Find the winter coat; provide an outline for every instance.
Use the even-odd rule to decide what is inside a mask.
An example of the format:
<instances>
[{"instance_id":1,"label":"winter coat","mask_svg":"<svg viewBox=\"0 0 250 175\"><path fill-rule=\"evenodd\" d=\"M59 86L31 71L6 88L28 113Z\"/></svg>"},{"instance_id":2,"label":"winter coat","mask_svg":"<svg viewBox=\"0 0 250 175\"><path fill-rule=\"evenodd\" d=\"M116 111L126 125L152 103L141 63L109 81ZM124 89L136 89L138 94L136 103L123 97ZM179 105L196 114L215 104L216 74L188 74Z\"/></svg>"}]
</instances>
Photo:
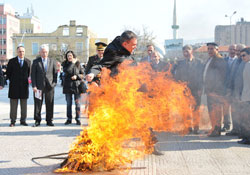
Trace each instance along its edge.
<instances>
[{"instance_id":1,"label":"winter coat","mask_svg":"<svg viewBox=\"0 0 250 175\"><path fill-rule=\"evenodd\" d=\"M121 44L120 40L120 36L117 36L106 48L104 52L104 56L102 60L96 65L91 68L90 73L93 73L95 76L99 74L100 73L102 68L105 67L111 70L111 76L113 76L117 74L118 72L117 66L121 63L126 59L129 59L134 60L131 56L130 58L131 53L124 48Z\"/></svg>"},{"instance_id":2,"label":"winter coat","mask_svg":"<svg viewBox=\"0 0 250 175\"><path fill-rule=\"evenodd\" d=\"M19 62L18 57L13 57L15 58L10 59L8 63L6 73L7 77L9 80L9 90L8 97L12 99L27 99L29 96L29 86L28 79L30 75L31 63L30 59L24 58L22 68Z\"/></svg>"},{"instance_id":3,"label":"winter coat","mask_svg":"<svg viewBox=\"0 0 250 175\"><path fill-rule=\"evenodd\" d=\"M83 78L84 70L82 69L80 64L78 60L76 63L74 63L65 61L65 62L62 63L64 75L63 93L66 94L78 94L80 93L78 88L79 88L80 83ZM73 76L76 75L77 77L77 79L76 80L72 80L71 77Z\"/></svg>"}]
</instances>

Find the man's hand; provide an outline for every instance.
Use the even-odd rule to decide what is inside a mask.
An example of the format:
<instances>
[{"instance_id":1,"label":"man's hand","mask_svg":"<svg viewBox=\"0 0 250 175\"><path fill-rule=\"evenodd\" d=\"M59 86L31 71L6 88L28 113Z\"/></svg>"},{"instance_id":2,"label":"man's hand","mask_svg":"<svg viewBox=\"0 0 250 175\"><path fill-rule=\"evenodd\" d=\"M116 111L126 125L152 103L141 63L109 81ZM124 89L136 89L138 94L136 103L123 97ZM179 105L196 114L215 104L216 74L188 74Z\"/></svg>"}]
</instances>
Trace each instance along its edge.
<instances>
[{"instance_id":1,"label":"man's hand","mask_svg":"<svg viewBox=\"0 0 250 175\"><path fill-rule=\"evenodd\" d=\"M71 77L72 80L76 80L77 78L77 76L75 75Z\"/></svg>"},{"instance_id":2,"label":"man's hand","mask_svg":"<svg viewBox=\"0 0 250 175\"><path fill-rule=\"evenodd\" d=\"M3 86L0 86L0 90L3 89Z\"/></svg>"},{"instance_id":3,"label":"man's hand","mask_svg":"<svg viewBox=\"0 0 250 175\"><path fill-rule=\"evenodd\" d=\"M36 93L37 91L37 87L33 87L33 92Z\"/></svg>"},{"instance_id":4,"label":"man's hand","mask_svg":"<svg viewBox=\"0 0 250 175\"><path fill-rule=\"evenodd\" d=\"M93 80L94 76L94 74L92 73L90 73L86 75L86 79L89 83L90 82Z\"/></svg>"}]
</instances>

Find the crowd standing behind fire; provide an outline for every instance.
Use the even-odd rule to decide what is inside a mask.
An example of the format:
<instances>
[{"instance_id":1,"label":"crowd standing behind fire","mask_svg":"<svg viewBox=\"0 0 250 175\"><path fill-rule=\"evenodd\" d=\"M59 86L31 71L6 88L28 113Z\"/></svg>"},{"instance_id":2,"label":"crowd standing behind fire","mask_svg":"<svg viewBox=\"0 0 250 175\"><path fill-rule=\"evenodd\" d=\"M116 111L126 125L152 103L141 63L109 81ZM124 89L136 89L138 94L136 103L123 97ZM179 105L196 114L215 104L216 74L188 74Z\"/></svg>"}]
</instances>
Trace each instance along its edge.
<instances>
[{"instance_id":1,"label":"crowd standing behind fire","mask_svg":"<svg viewBox=\"0 0 250 175\"><path fill-rule=\"evenodd\" d=\"M70 78L68 84L73 86L68 88L69 91L65 91L67 84L63 86L67 104L67 118L65 125L71 124L72 116L72 95L74 95L76 107L76 123L80 126L79 113L79 104L80 94L78 88L83 80L83 71L85 74L85 79L90 83L94 81L98 85L100 84L99 77L102 68L106 67L111 70L111 76L115 76L118 73L117 66L126 59L131 59L135 64L140 64L149 63L154 71L162 72L170 72L173 78L177 81L185 82L190 90L196 102L194 106L190 106L194 111L190 114L189 133L199 134L201 96L206 94L208 111L212 128L208 134L209 137L216 137L221 136L221 132L225 132L229 136L238 136L241 140L237 143L250 145L250 49L242 44L234 44L229 46L228 56L224 58L219 54L219 47L215 42L207 43L208 59L203 63L193 55L193 49L191 45L185 45L182 50L184 58L173 63L166 62L161 59L159 54L155 49L153 44L147 44L147 56L143 58L137 63L131 56L137 45L137 36L131 31L124 31L122 35L117 37L108 45L102 42L96 42L97 54L90 57L85 70L84 71L79 68L79 61L76 61L72 51L69 53L73 54L73 60L69 64L75 66L69 73L68 64L63 64L63 75L69 74ZM46 120L48 126L55 126L52 122L53 118L54 94L54 88L57 82L57 75L55 60L48 58L49 49L46 45L42 45L40 49L40 56L33 61L31 75L35 106L34 116L35 122L34 126L39 126L41 121L41 110L43 98L45 98L46 108ZM15 126L17 101L19 99L24 101L22 109L23 110L20 122L21 125L27 126L26 120L27 100L28 96L22 97L19 96L15 97L11 96L10 103L11 104L10 117L11 121L10 126ZM7 77L11 83L13 82L11 67L15 64L22 72L25 67L20 60L24 57L24 51L22 55L15 57L15 61L9 61L7 68ZM6 77L5 68L0 64L0 89L4 88ZM150 129L153 141L157 142L154 132ZM28 80L26 75L20 82L26 84ZM161 155L161 152L155 149L154 154ZM16 50L24 49L23 45ZM40 96L37 90L42 90ZM9 94L12 86L10 83ZM69 56L66 54L66 62ZM78 73L74 73L75 68ZM29 77L29 71L26 71Z\"/></svg>"}]
</instances>

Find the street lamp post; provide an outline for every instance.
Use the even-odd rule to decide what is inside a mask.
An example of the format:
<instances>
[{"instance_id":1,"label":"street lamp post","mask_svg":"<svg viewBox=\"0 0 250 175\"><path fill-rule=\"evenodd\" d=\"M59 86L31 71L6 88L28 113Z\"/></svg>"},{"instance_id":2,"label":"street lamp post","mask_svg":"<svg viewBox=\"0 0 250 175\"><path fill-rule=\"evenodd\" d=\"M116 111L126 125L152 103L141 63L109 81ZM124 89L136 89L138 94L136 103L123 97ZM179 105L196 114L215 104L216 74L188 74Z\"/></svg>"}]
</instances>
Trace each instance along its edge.
<instances>
[{"instance_id":1,"label":"street lamp post","mask_svg":"<svg viewBox=\"0 0 250 175\"><path fill-rule=\"evenodd\" d=\"M230 14L230 16L226 14L225 17L229 17L230 21L230 44L232 44L232 22L231 24L232 20L231 22L233 15L234 15L238 12L236 11L235 10L231 16Z\"/></svg>"}]
</instances>

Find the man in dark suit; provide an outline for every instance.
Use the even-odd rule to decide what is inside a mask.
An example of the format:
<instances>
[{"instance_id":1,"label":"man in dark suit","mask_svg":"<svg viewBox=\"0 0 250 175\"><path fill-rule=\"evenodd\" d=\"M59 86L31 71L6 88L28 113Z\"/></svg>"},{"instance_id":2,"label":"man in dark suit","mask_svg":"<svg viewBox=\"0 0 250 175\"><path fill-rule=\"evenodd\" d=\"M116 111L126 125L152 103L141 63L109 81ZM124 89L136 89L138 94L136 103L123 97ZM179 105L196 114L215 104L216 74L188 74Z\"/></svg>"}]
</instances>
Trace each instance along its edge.
<instances>
[{"instance_id":1,"label":"man in dark suit","mask_svg":"<svg viewBox=\"0 0 250 175\"><path fill-rule=\"evenodd\" d=\"M230 91L231 93L230 81L232 78L230 77L234 61L237 59L236 54L236 45L234 44L235 45L230 45L228 50L229 54L228 56L223 59L227 62L227 70L225 84L226 82L226 97L227 95L226 103L224 103L223 108L223 113L224 119L223 121L224 125L222 129L222 131L229 131L231 127L231 121L230 116L231 112Z\"/></svg>"},{"instance_id":2,"label":"man in dark suit","mask_svg":"<svg viewBox=\"0 0 250 175\"><path fill-rule=\"evenodd\" d=\"M191 45L185 45L182 50L183 52L184 60L179 60L176 65L175 70L174 78L178 81L186 82L194 98L195 102L194 106L192 106L193 110L191 114L190 113L189 128L189 133L199 134L200 113L199 110L201 101L202 83L202 74L204 67L200 60L194 57L193 53L193 49Z\"/></svg>"},{"instance_id":3,"label":"man in dark suit","mask_svg":"<svg viewBox=\"0 0 250 175\"><path fill-rule=\"evenodd\" d=\"M33 61L31 74L32 84L34 95L34 118L35 122L34 126L39 126L41 121L41 111L42 107L43 99L45 96L46 114L46 121L48 126L54 126L53 121L52 123L53 118L54 100L54 87L56 86L57 80L57 72L56 61L50 58L48 58L49 49L48 45L44 44L40 46L40 57L37 58ZM39 95L39 92L41 92L41 95Z\"/></svg>"},{"instance_id":4,"label":"man in dark suit","mask_svg":"<svg viewBox=\"0 0 250 175\"><path fill-rule=\"evenodd\" d=\"M155 50L154 46L152 44L148 44L147 47L147 56L146 56L139 61L141 62L151 62L151 55Z\"/></svg>"},{"instance_id":5,"label":"man in dark suit","mask_svg":"<svg viewBox=\"0 0 250 175\"><path fill-rule=\"evenodd\" d=\"M207 96L207 103L210 120L212 125L212 129L210 134L208 136L212 137L216 137L221 135L221 131L222 109L222 104L224 103L225 87L225 80L227 65L226 61L224 60L218 52L218 45L215 43L207 43L207 46L209 58L206 63L205 66L203 74L204 90L204 91Z\"/></svg>"},{"instance_id":6,"label":"man in dark suit","mask_svg":"<svg viewBox=\"0 0 250 175\"><path fill-rule=\"evenodd\" d=\"M24 57L25 53L25 48L22 46L18 46L17 49L17 54L18 56L13 58L9 60L6 72L7 78L8 78L10 83L9 86L9 91L8 96L10 99L10 117L11 121L10 126L11 127L15 126L17 115L18 99L20 99L21 111L21 115L20 124L24 126L29 126L26 122L27 114L27 100L29 96L29 86L28 79L30 75L30 71L31 61L28 59Z\"/></svg>"}]
</instances>

